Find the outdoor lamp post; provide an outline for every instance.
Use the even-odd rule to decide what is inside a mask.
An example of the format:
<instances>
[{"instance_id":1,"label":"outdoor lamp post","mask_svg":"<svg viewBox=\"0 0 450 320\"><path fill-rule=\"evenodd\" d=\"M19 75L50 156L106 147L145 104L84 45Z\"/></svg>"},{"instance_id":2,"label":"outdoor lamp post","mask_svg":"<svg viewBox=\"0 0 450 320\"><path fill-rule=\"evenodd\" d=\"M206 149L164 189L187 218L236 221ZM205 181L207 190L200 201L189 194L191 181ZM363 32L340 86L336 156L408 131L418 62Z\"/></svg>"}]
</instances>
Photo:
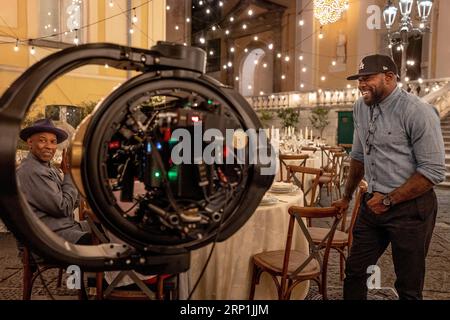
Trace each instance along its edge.
<instances>
[{"instance_id":1,"label":"outdoor lamp post","mask_svg":"<svg viewBox=\"0 0 450 320\"><path fill-rule=\"evenodd\" d=\"M433 0L416 0L417 4L417 10L419 18L420 18L419 27L414 27L411 16L414 0L399 0L398 6L400 10L401 17L397 31L392 30L393 26L395 22L398 10L396 6L392 2L392 0L388 0L387 4L383 11L383 17L388 33L389 41L391 46L398 46L402 52L400 75L402 82L406 76L407 69L406 65L406 56L408 44L408 39L410 35L419 36L428 31L429 31L428 20L429 16L430 16L433 4Z\"/></svg>"}]
</instances>

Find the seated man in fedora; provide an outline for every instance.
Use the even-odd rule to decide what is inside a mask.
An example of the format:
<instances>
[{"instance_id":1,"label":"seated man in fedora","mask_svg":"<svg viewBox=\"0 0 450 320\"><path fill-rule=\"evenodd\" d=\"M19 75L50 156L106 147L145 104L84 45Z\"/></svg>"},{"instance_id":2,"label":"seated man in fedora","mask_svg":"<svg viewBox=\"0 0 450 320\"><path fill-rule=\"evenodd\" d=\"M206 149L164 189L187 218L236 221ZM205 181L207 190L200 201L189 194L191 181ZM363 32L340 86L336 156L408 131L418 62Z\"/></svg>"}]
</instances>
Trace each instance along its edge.
<instances>
[{"instance_id":1,"label":"seated man in fedora","mask_svg":"<svg viewBox=\"0 0 450 320\"><path fill-rule=\"evenodd\" d=\"M91 235L87 224L77 222L74 218L74 210L78 204L78 193L72 182L64 149L60 170L50 164L55 154L58 144L66 140L69 136L65 131L56 127L50 119L40 119L20 132L20 138L26 142L30 151L27 157L22 161L17 170L17 177L20 184L20 188L37 217L49 227L54 232L69 242L79 244L91 244Z\"/></svg>"}]
</instances>

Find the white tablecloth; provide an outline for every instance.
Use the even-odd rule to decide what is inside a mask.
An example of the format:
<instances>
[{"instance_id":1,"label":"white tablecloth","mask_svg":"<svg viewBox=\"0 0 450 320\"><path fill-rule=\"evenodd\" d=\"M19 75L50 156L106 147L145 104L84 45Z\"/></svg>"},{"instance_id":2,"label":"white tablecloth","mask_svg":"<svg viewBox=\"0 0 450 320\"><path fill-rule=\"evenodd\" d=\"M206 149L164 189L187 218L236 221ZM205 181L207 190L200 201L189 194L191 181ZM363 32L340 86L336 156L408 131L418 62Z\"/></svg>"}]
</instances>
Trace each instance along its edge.
<instances>
[{"instance_id":1,"label":"white tablecloth","mask_svg":"<svg viewBox=\"0 0 450 320\"><path fill-rule=\"evenodd\" d=\"M194 294L192 299L211 299L215 300L248 299L252 273L251 262L252 255L265 251L274 250L284 250L289 220L288 208L293 205L303 206L303 196L301 191L289 194L271 194L283 201L269 206L259 206L252 216L243 227L230 238L221 243L217 243L209 264L201 281ZM209 255L212 244L192 252L190 269L187 273L187 288L191 291ZM277 299L276 286L266 272L262 274L260 283L256 288L255 299ZM293 247L306 253L308 252L308 243L296 224ZM305 282L296 287L292 295L292 299L303 299L306 295L309 288L309 283Z\"/></svg>"}]
</instances>

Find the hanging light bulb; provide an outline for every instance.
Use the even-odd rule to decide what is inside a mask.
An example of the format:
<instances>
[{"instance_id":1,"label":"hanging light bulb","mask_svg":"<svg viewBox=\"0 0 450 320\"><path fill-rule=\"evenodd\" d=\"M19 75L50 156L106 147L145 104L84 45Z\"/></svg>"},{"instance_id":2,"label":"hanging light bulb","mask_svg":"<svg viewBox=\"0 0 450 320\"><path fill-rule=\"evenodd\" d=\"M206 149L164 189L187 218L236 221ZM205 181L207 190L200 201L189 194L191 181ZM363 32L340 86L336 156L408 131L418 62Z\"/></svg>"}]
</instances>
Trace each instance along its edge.
<instances>
[{"instance_id":1,"label":"hanging light bulb","mask_svg":"<svg viewBox=\"0 0 450 320\"><path fill-rule=\"evenodd\" d=\"M74 44L78 46L79 42L79 39L77 34L75 30L75 36L74 41L73 39Z\"/></svg>"},{"instance_id":2,"label":"hanging light bulb","mask_svg":"<svg viewBox=\"0 0 450 320\"><path fill-rule=\"evenodd\" d=\"M190 23L190 18L188 16L186 19L187 24L188 23Z\"/></svg>"},{"instance_id":3,"label":"hanging light bulb","mask_svg":"<svg viewBox=\"0 0 450 320\"><path fill-rule=\"evenodd\" d=\"M33 55L35 55L36 51L34 46L32 46L30 50L30 54Z\"/></svg>"},{"instance_id":4,"label":"hanging light bulb","mask_svg":"<svg viewBox=\"0 0 450 320\"><path fill-rule=\"evenodd\" d=\"M304 21L305 20L301 19L299 21L299 26L304 26Z\"/></svg>"},{"instance_id":5,"label":"hanging light bulb","mask_svg":"<svg viewBox=\"0 0 450 320\"><path fill-rule=\"evenodd\" d=\"M258 39L258 36L254 36L254 41L258 41L259 37Z\"/></svg>"},{"instance_id":6,"label":"hanging light bulb","mask_svg":"<svg viewBox=\"0 0 450 320\"><path fill-rule=\"evenodd\" d=\"M300 55L299 58L300 61L303 61L304 60L304 56L302 55Z\"/></svg>"},{"instance_id":7,"label":"hanging light bulb","mask_svg":"<svg viewBox=\"0 0 450 320\"><path fill-rule=\"evenodd\" d=\"M253 15L253 10L249 9L251 10L248 10L248 15L251 16Z\"/></svg>"},{"instance_id":8,"label":"hanging light bulb","mask_svg":"<svg viewBox=\"0 0 450 320\"><path fill-rule=\"evenodd\" d=\"M14 47L14 51L17 52L19 51L19 41L17 38L16 43Z\"/></svg>"},{"instance_id":9,"label":"hanging light bulb","mask_svg":"<svg viewBox=\"0 0 450 320\"><path fill-rule=\"evenodd\" d=\"M235 52L235 48L233 47L231 47L230 50L230 52Z\"/></svg>"},{"instance_id":10,"label":"hanging light bulb","mask_svg":"<svg viewBox=\"0 0 450 320\"><path fill-rule=\"evenodd\" d=\"M114 5L114 4L113 0L110 0L109 3L109 7L113 7Z\"/></svg>"},{"instance_id":11,"label":"hanging light bulb","mask_svg":"<svg viewBox=\"0 0 450 320\"><path fill-rule=\"evenodd\" d=\"M323 28L321 25L319 34L318 38L320 39L323 39L324 37L323 32Z\"/></svg>"},{"instance_id":12,"label":"hanging light bulb","mask_svg":"<svg viewBox=\"0 0 450 320\"><path fill-rule=\"evenodd\" d=\"M227 29L226 31L225 29L225 34L228 35L229 35L230 31Z\"/></svg>"},{"instance_id":13,"label":"hanging light bulb","mask_svg":"<svg viewBox=\"0 0 450 320\"><path fill-rule=\"evenodd\" d=\"M289 56L285 56L284 60L287 62L291 61L290 60L290 57Z\"/></svg>"},{"instance_id":14,"label":"hanging light bulb","mask_svg":"<svg viewBox=\"0 0 450 320\"><path fill-rule=\"evenodd\" d=\"M242 27L244 30L247 29L247 25L245 24L243 24Z\"/></svg>"},{"instance_id":15,"label":"hanging light bulb","mask_svg":"<svg viewBox=\"0 0 450 320\"><path fill-rule=\"evenodd\" d=\"M268 45L268 49L271 50L273 49L273 43L271 43Z\"/></svg>"},{"instance_id":16,"label":"hanging light bulb","mask_svg":"<svg viewBox=\"0 0 450 320\"><path fill-rule=\"evenodd\" d=\"M136 13L136 9L134 8L133 7L134 15L132 19L132 22L135 23L139 22L138 21L138 19Z\"/></svg>"}]
</instances>

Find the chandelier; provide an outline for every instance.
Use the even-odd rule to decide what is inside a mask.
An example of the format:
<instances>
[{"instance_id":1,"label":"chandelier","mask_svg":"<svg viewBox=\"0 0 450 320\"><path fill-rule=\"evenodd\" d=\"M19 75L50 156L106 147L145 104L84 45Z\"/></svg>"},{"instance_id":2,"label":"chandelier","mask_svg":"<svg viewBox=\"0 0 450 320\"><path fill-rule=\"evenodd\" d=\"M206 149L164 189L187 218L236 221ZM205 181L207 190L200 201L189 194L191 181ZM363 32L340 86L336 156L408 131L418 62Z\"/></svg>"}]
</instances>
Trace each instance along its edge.
<instances>
[{"instance_id":1,"label":"chandelier","mask_svg":"<svg viewBox=\"0 0 450 320\"><path fill-rule=\"evenodd\" d=\"M319 20L320 24L323 25L333 23L340 19L343 12L348 9L348 0L314 0L314 17Z\"/></svg>"}]
</instances>

